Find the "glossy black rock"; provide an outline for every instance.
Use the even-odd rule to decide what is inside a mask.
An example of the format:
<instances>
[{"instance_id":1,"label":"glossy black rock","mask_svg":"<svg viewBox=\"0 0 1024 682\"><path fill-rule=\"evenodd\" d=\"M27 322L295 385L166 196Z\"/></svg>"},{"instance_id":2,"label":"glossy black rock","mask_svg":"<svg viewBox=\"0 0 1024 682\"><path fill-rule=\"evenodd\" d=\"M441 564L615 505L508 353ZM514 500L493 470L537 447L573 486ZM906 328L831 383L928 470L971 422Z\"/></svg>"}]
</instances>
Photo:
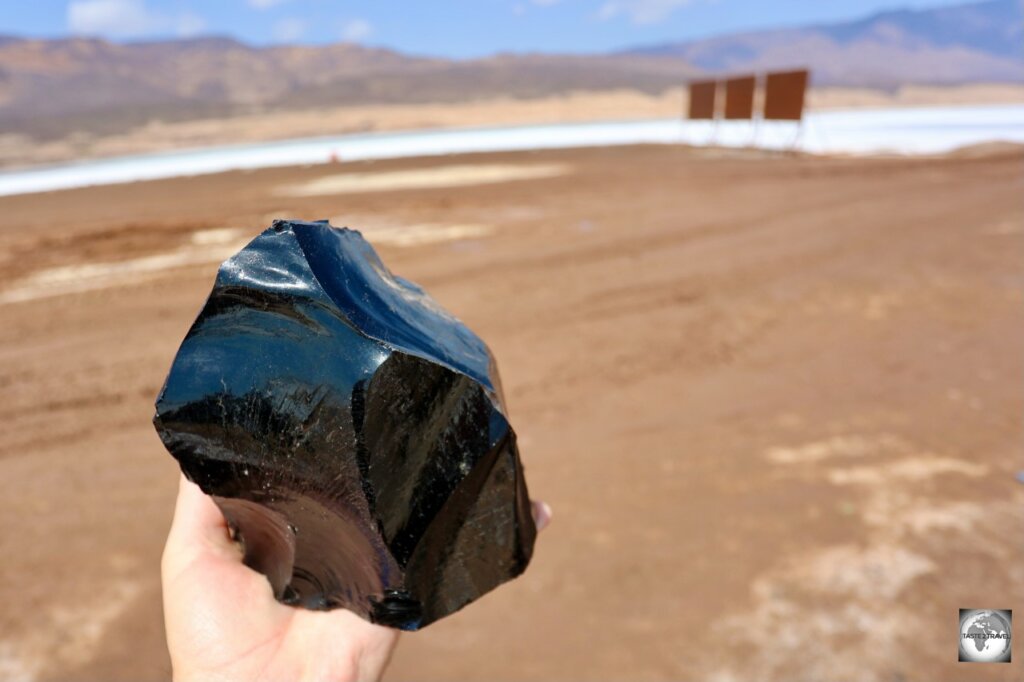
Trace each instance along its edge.
<instances>
[{"instance_id":1,"label":"glossy black rock","mask_svg":"<svg viewBox=\"0 0 1024 682\"><path fill-rule=\"evenodd\" d=\"M415 285L391 274L359 232L313 223L278 221L220 268L213 291L182 344L158 399L154 423L162 440L188 477L214 498L244 542L246 563L267 575L279 600L313 609L347 608L377 623L413 630L451 613L526 569L536 535L514 434L506 418L495 364L485 344Z\"/></svg>"}]
</instances>

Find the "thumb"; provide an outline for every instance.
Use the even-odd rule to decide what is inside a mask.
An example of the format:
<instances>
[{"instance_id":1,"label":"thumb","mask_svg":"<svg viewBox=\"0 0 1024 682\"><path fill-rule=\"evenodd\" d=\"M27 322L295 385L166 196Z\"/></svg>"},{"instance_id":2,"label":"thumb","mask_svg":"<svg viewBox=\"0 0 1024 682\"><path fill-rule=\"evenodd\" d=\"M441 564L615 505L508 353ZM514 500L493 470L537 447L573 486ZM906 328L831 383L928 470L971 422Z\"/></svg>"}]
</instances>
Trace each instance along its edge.
<instances>
[{"instance_id":1,"label":"thumb","mask_svg":"<svg viewBox=\"0 0 1024 682\"><path fill-rule=\"evenodd\" d=\"M197 486L182 475L179 482L179 489L172 523L164 550L162 568L166 576L178 572L195 561L210 561L241 563L241 550L232 539L228 525L216 503Z\"/></svg>"},{"instance_id":2,"label":"thumb","mask_svg":"<svg viewBox=\"0 0 1024 682\"><path fill-rule=\"evenodd\" d=\"M189 655L205 661L217 661L235 651L224 633L234 633L260 641L267 640L267 630L274 630L288 614L286 609L274 600L270 584L265 577L245 566L241 549L231 538L228 524L216 503L182 475L173 519L165 547L161 565L165 627L175 669L187 667Z\"/></svg>"}]
</instances>

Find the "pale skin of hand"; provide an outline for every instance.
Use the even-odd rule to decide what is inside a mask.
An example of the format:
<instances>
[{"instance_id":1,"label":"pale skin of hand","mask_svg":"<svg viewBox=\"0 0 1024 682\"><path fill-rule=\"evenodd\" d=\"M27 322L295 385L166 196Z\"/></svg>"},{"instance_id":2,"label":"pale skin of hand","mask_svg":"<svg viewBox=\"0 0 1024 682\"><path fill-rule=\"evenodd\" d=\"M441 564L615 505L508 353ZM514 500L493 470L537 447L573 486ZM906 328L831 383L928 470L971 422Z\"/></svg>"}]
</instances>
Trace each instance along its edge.
<instances>
[{"instance_id":1,"label":"pale skin of hand","mask_svg":"<svg viewBox=\"0 0 1024 682\"><path fill-rule=\"evenodd\" d=\"M287 606L275 601L268 579L242 564L242 554L215 502L182 476L174 516L162 558L162 580L165 628L175 682L331 680L336 682L380 679L398 639L398 630L375 625L346 610L313 611ZM551 512L546 504L534 502L533 513L539 530L548 524Z\"/></svg>"}]
</instances>

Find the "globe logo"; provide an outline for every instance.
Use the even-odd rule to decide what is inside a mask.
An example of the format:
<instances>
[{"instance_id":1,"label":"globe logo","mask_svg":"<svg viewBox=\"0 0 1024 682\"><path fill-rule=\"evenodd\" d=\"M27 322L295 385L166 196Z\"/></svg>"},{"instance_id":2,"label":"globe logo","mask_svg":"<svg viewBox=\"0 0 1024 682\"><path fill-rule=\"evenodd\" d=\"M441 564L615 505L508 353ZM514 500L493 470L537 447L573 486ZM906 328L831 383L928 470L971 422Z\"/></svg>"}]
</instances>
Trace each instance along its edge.
<instances>
[{"instance_id":1,"label":"globe logo","mask_svg":"<svg viewBox=\"0 0 1024 682\"><path fill-rule=\"evenodd\" d=\"M1011 633L1012 613L1008 610L960 609L959 660L969 662L1011 662Z\"/></svg>"}]
</instances>

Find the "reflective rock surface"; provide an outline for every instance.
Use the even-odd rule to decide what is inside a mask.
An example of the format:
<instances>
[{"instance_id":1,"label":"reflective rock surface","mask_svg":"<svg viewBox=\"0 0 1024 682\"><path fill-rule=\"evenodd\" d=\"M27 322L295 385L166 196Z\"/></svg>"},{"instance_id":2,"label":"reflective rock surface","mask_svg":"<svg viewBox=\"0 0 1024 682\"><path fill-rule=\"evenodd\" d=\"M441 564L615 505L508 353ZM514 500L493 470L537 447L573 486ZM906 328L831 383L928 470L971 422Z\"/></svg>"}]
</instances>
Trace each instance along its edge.
<instances>
[{"instance_id":1,"label":"reflective rock surface","mask_svg":"<svg viewBox=\"0 0 1024 682\"><path fill-rule=\"evenodd\" d=\"M279 221L221 266L212 293L180 347L156 406L155 427L188 478L213 497L244 543L246 563L267 576L281 601L314 609L347 608L377 623L413 630L453 612L523 571L529 562L536 533L513 431L506 418L496 368L485 344L414 284L391 274L359 233L318 223Z\"/></svg>"}]
</instances>

